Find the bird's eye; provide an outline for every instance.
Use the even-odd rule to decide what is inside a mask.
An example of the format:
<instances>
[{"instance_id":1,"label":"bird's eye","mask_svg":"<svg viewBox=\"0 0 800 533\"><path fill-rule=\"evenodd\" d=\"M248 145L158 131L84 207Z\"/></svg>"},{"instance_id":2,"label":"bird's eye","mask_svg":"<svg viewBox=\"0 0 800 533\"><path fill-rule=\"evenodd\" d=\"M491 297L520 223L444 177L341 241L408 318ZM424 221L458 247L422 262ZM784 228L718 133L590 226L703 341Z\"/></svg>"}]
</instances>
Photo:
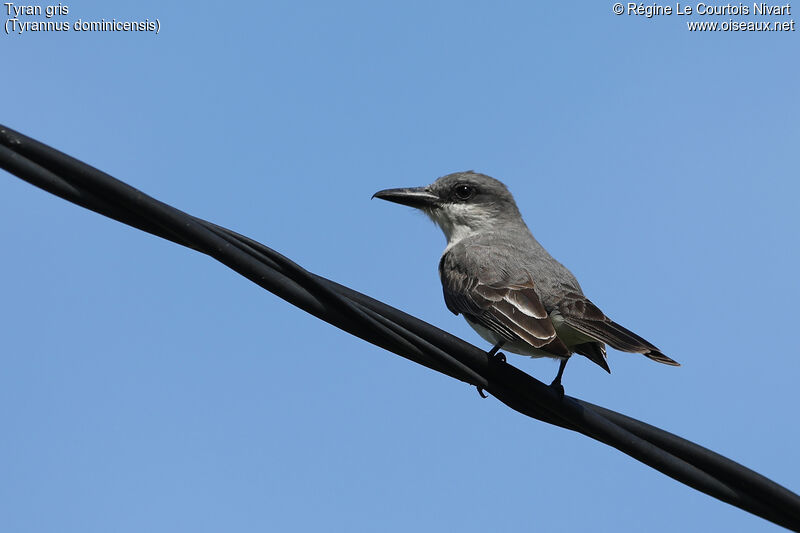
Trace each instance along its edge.
<instances>
[{"instance_id":1,"label":"bird's eye","mask_svg":"<svg viewBox=\"0 0 800 533\"><path fill-rule=\"evenodd\" d=\"M468 200L474 196L476 192L475 188L469 185L463 184L459 184L454 187L453 192L456 198L460 200Z\"/></svg>"}]
</instances>

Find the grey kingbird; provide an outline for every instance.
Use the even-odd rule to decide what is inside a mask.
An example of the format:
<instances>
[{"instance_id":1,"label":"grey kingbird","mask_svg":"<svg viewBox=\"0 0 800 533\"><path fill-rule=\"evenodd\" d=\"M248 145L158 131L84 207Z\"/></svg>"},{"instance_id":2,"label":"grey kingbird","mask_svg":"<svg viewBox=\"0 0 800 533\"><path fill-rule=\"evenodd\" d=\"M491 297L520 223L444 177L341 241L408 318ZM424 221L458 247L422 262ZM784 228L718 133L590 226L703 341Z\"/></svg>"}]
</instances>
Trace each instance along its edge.
<instances>
[{"instance_id":1,"label":"grey kingbird","mask_svg":"<svg viewBox=\"0 0 800 533\"><path fill-rule=\"evenodd\" d=\"M576 277L545 250L533 236L524 221L511 194L502 182L485 175L470 171L449 174L424 187L387 189L374 193L374 197L420 209L442 229L447 239L447 245L438 265L446 305L451 312L463 315L469 325L483 338L494 345L489 356L494 356L500 348L519 354L560 359L560 365L552 386L563 394L561 380L566 363L574 352L583 355L610 373L606 358L606 344L620 351L640 353L657 362L675 366L681 366L649 342L610 319L584 295Z\"/></svg>"}]
</instances>

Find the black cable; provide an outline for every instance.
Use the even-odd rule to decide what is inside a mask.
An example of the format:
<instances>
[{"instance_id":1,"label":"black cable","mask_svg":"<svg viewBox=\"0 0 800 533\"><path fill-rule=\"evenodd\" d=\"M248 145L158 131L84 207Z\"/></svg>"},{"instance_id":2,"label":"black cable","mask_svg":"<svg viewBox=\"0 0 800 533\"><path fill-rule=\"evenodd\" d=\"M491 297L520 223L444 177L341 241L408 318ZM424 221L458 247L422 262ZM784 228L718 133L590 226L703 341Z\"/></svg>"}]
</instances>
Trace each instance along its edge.
<instances>
[{"instance_id":1,"label":"black cable","mask_svg":"<svg viewBox=\"0 0 800 533\"><path fill-rule=\"evenodd\" d=\"M484 389L510 407L533 418L578 432L611 446L687 485L794 531L800 531L800 497L761 475L692 442L622 414L567 396L561 398L548 386L506 363L490 359L484 351L429 324L372 298L307 271L279 253L251 239L173 208L82 162L10 129L0 126L0 167L28 182L64 199L134 227L211 256L262 287L313 315L365 340L439 372Z\"/></svg>"}]
</instances>

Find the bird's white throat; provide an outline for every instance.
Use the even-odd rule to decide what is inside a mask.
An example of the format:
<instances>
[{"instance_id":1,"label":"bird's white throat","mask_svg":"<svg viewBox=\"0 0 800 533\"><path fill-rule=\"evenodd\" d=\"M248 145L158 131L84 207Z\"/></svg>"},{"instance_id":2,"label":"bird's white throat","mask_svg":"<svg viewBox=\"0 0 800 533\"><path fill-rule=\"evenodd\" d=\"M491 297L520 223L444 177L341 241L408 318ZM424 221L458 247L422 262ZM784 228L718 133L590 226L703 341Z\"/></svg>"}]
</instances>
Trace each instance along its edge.
<instances>
[{"instance_id":1,"label":"bird's white throat","mask_svg":"<svg viewBox=\"0 0 800 533\"><path fill-rule=\"evenodd\" d=\"M438 208L424 211L441 229L447 238L447 246L444 253L462 240L489 227L492 219L490 215L476 205L462 204L447 204Z\"/></svg>"}]
</instances>

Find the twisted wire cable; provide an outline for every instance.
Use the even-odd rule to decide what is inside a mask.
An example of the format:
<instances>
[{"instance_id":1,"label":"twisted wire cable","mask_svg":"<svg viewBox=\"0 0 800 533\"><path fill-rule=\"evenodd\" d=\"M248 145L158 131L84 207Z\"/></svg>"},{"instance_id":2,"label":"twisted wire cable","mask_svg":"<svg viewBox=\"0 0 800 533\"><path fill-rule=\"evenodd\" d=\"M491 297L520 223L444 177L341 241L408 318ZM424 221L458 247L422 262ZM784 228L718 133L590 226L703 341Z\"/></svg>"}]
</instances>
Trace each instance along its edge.
<instances>
[{"instance_id":1,"label":"twisted wire cable","mask_svg":"<svg viewBox=\"0 0 800 533\"><path fill-rule=\"evenodd\" d=\"M613 411L570 396L561 397L548 386L507 363L488 356L486 352L430 324L352 289L311 273L284 256L264 245L228 229L190 215L155 199L99 170L0 124L0 167L33 185L71 202L123 223L208 255L288 302L325 321L364 340L424 366L487 391L509 407L532 418L580 433L608 445L693 488L793 531L800 531L800 496L752 470L701 446L656 427Z\"/></svg>"}]
</instances>

